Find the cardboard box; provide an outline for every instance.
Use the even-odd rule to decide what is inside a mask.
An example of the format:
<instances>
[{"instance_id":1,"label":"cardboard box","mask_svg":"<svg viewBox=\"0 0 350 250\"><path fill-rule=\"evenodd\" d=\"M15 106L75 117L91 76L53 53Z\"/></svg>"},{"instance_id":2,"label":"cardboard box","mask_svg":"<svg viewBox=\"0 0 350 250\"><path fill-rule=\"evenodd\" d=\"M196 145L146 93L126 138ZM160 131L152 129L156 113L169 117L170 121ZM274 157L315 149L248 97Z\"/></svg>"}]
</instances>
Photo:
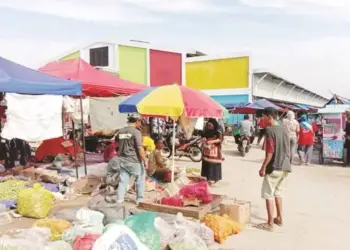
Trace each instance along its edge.
<instances>
[{"instance_id":1,"label":"cardboard box","mask_svg":"<svg viewBox=\"0 0 350 250\"><path fill-rule=\"evenodd\" d=\"M251 215L251 203L247 201L244 201L232 199L228 199L223 201L222 201L220 205L220 215L224 215L224 214L228 215L231 219L243 225L250 223Z\"/></svg>"}]
</instances>

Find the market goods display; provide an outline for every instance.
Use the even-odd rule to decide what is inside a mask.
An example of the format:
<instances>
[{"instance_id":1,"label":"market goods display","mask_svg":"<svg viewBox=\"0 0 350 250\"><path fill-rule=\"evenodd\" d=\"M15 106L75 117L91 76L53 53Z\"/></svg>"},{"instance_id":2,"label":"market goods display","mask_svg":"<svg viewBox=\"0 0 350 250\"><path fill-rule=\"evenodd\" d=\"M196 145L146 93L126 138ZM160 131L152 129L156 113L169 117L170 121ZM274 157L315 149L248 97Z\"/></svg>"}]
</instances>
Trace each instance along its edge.
<instances>
[{"instance_id":1,"label":"market goods display","mask_svg":"<svg viewBox=\"0 0 350 250\"><path fill-rule=\"evenodd\" d=\"M181 233L177 235L174 239L169 242L169 246L171 250L207 250L208 248L202 239L197 235L190 231L182 231Z\"/></svg>"},{"instance_id":2,"label":"market goods display","mask_svg":"<svg viewBox=\"0 0 350 250\"><path fill-rule=\"evenodd\" d=\"M208 214L200 220L202 221L200 222L206 223L204 224L214 231L214 235L215 241L216 241L221 244L231 235L240 233L242 229L241 225L239 223L235 222L225 215L221 216L213 214Z\"/></svg>"},{"instance_id":3,"label":"market goods display","mask_svg":"<svg viewBox=\"0 0 350 250\"><path fill-rule=\"evenodd\" d=\"M174 227L173 227L163 219L159 217L156 217L154 223L155 227L158 231L160 233L161 243L161 250L166 249L171 240L175 238L175 231Z\"/></svg>"},{"instance_id":4,"label":"market goods display","mask_svg":"<svg viewBox=\"0 0 350 250\"><path fill-rule=\"evenodd\" d=\"M83 236L78 236L75 241L73 246L73 250L90 250L92 249L94 244L96 241L101 235L99 234L88 234L88 233Z\"/></svg>"},{"instance_id":5,"label":"market goods display","mask_svg":"<svg viewBox=\"0 0 350 250\"><path fill-rule=\"evenodd\" d=\"M92 249L93 250L111 249L130 250L128 249L137 250L149 250L138 238L135 234L131 229L124 225L114 225L113 230L109 230L104 233L95 243ZM159 250L160 248L156 249Z\"/></svg>"},{"instance_id":6,"label":"market goods display","mask_svg":"<svg viewBox=\"0 0 350 250\"><path fill-rule=\"evenodd\" d=\"M213 201L213 196L209 191L209 187L207 182L201 181L203 182L195 183L196 184L187 185L181 188L180 193L180 195L186 198L196 198L202 201L202 203L207 204Z\"/></svg>"},{"instance_id":7,"label":"market goods display","mask_svg":"<svg viewBox=\"0 0 350 250\"><path fill-rule=\"evenodd\" d=\"M21 191L18 195L18 212L23 216L32 218L41 219L46 217L53 206L54 202L54 198L53 194L42 187L39 183L35 183L32 188L25 189Z\"/></svg>"},{"instance_id":8,"label":"market goods display","mask_svg":"<svg viewBox=\"0 0 350 250\"><path fill-rule=\"evenodd\" d=\"M199 173L202 171L198 168L186 168L186 173Z\"/></svg>"},{"instance_id":9,"label":"market goods display","mask_svg":"<svg viewBox=\"0 0 350 250\"><path fill-rule=\"evenodd\" d=\"M154 225L154 221L156 217L156 214L152 212L142 212L130 217L125 220L125 225L129 227L138 237L144 245L145 244L149 249L150 250L158 250L161 248L161 244L160 235Z\"/></svg>"},{"instance_id":10,"label":"market goods display","mask_svg":"<svg viewBox=\"0 0 350 250\"><path fill-rule=\"evenodd\" d=\"M44 218L46 219L42 219L35 222L33 226L40 227L50 228L51 232L51 239L52 241L61 240L62 236L62 233L66 230L72 227L72 224L68 221L57 219L52 219Z\"/></svg>"},{"instance_id":11,"label":"market goods display","mask_svg":"<svg viewBox=\"0 0 350 250\"><path fill-rule=\"evenodd\" d=\"M166 205L172 206L183 207L184 205L182 198L178 196L175 196L171 197L163 197L161 200L161 204Z\"/></svg>"},{"instance_id":12,"label":"market goods display","mask_svg":"<svg viewBox=\"0 0 350 250\"><path fill-rule=\"evenodd\" d=\"M28 183L27 181L12 179L10 179L0 183L0 200L12 200L17 199L18 193L25 188Z\"/></svg>"},{"instance_id":13,"label":"market goods display","mask_svg":"<svg viewBox=\"0 0 350 250\"><path fill-rule=\"evenodd\" d=\"M191 221L185 218L182 213L178 213L174 222L176 230L176 234L180 234L184 231L192 232L194 234L199 236L205 243L208 247L215 243L214 237L214 233L212 229L208 227L203 223L202 223Z\"/></svg>"},{"instance_id":14,"label":"market goods display","mask_svg":"<svg viewBox=\"0 0 350 250\"><path fill-rule=\"evenodd\" d=\"M64 241L56 241L48 243L44 250L73 250L71 246L71 245Z\"/></svg>"}]
</instances>

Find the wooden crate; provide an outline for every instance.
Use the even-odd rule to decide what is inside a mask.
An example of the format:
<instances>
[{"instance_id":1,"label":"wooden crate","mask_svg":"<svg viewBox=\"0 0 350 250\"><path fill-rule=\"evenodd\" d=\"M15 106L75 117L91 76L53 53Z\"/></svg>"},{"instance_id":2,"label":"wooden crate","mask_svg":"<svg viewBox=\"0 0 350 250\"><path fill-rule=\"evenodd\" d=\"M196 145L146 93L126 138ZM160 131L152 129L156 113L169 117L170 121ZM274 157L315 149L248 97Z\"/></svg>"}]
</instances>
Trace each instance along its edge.
<instances>
[{"instance_id":1,"label":"wooden crate","mask_svg":"<svg viewBox=\"0 0 350 250\"><path fill-rule=\"evenodd\" d=\"M159 204L154 202L150 200L141 202L139 203L138 208L145 210L162 213L174 214L181 213L186 217L191 217L196 219L200 219L206 215L207 213L211 213L213 209L214 209L219 206L223 199L223 196L213 194L214 198L212 202L208 204L202 205L198 207L178 207L166 205Z\"/></svg>"}]
</instances>

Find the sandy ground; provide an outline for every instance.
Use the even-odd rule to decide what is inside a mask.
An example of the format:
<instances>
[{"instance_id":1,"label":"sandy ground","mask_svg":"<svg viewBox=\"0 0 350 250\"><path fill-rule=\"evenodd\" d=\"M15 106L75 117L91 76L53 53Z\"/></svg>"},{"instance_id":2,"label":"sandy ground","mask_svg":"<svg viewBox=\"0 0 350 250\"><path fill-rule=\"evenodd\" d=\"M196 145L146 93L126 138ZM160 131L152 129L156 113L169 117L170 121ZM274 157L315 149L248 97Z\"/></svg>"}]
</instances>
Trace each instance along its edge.
<instances>
[{"instance_id":1,"label":"sandy ground","mask_svg":"<svg viewBox=\"0 0 350 250\"><path fill-rule=\"evenodd\" d=\"M285 193L284 210L285 219L283 228L276 227L273 233L258 230L248 225L240 235L230 237L223 245L216 246L212 249L257 250L317 250L349 250L350 222L350 168L323 166L314 165L306 168L298 166L293 166L293 172L288 178L288 188ZM263 159L264 154L261 149L253 148L245 158L239 156L236 148L233 144L225 146L224 152L226 160L223 164L223 180L211 189L213 193L224 194L237 199L251 201L252 205L252 224L266 221L265 203L260 197L260 191L262 179L257 175ZM193 163L187 160L181 160L176 163L192 168L196 167L200 168L200 163ZM32 222L24 219L15 223L16 227L28 227ZM94 174L100 173L103 168L101 164L101 168L93 168ZM14 226L0 227L0 233Z\"/></svg>"},{"instance_id":2,"label":"sandy ground","mask_svg":"<svg viewBox=\"0 0 350 250\"><path fill-rule=\"evenodd\" d=\"M350 249L349 241L350 227L350 168L323 166L314 165L307 167L294 166L292 174L288 178L288 188L285 193L284 208L284 228L276 227L273 233L258 230L248 225L240 235L231 237L222 245L215 249L254 250L314 250L341 250ZM226 160L223 164L223 181L213 188L211 192L225 194L238 199L252 201L252 224L266 222L266 213L264 201L260 197L262 179L257 175L264 156L262 149L253 148L245 158L239 156L236 147L232 145L226 147L224 152Z\"/></svg>"}]
</instances>

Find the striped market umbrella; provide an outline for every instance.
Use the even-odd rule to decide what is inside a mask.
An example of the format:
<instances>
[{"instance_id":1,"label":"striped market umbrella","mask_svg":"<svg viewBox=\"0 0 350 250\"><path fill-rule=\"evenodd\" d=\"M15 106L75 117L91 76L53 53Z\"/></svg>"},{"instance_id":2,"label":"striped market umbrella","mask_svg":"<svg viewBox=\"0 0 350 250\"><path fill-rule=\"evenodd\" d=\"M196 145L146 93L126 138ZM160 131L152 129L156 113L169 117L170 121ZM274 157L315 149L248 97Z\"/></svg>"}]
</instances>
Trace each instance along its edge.
<instances>
[{"instance_id":1,"label":"striped market umbrella","mask_svg":"<svg viewBox=\"0 0 350 250\"><path fill-rule=\"evenodd\" d=\"M186 87L174 84L175 85L169 85L158 87L151 87L133 95L121 103L119 105L119 113L138 113L147 116L166 116L176 118L183 116L194 118L200 117L213 118L221 118L223 115L223 107L216 102L210 97L203 92ZM175 151L175 133L173 133L173 140L172 147L173 151L172 164L172 183L174 180L175 158L174 159ZM174 121L174 129L175 127L175 118Z\"/></svg>"},{"instance_id":2,"label":"striped market umbrella","mask_svg":"<svg viewBox=\"0 0 350 250\"><path fill-rule=\"evenodd\" d=\"M221 118L223 115L223 107L203 92L186 87L174 84L175 85L170 85L158 87L151 87L131 96L131 97L119 104L119 112L124 113L138 113L142 115L153 116L160 116L179 117L183 115L193 118L199 117L214 118Z\"/></svg>"}]
</instances>

